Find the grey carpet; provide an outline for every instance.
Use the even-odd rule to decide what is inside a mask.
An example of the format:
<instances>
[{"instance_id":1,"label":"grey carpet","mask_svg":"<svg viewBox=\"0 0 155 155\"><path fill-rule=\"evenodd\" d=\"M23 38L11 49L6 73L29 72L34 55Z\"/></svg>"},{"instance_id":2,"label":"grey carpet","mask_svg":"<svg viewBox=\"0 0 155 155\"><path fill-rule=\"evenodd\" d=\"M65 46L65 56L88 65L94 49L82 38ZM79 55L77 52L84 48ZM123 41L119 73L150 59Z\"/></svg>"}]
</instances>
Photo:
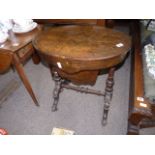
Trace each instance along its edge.
<instances>
[{"instance_id":1,"label":"grey carpet","mask_svg":"<svg viewBox=\"0 0 155 155\"><path fill-rule=\"evenodd\" d=\"M115 72L115 81L114 92L108 119L108 123L104 128L101 124L101 121L103 109L103 98L95 95L86 94L82 94L71 90L65 90L61 93L58 107L60 109L56 112L51 112L51 107L53 100L52 95L52 91L54 87L54 82L52 81L50 72L48 68L41 64L35 66L30 60L24 68L27 74L40 104L40 107L36 107L33 102L29 95L22 84L1 106L0 113L0 126L8 130L9 134L51 134L53 127L61 127L69 129L74 130L76 135L77 134L91 135L98 134L126 134L127 128L128 104L129 75L130 69L130 64L129 57L123 66ZM105 81L107 74L98 77L97 82L93 89L103 90L105 86ZM8 78L13 75L11 71L8 73L0 76L1 79L5 82Z\"/></svg>"},{"instance_id":2,"label":"grey carpet","mask_svg":"<svg viewBox=\"0 0 155 155\"><path fill-rule=\"evenodd\" d=\"M21 83L22 82L18 79L12 78L12 80L11 78L9 82L7 82L7 84L2 87L1 85L0 94L0 105L4 103L3 102L7 100L16 90L17 89L18 89Z\"/></svg>"}]
</instances>

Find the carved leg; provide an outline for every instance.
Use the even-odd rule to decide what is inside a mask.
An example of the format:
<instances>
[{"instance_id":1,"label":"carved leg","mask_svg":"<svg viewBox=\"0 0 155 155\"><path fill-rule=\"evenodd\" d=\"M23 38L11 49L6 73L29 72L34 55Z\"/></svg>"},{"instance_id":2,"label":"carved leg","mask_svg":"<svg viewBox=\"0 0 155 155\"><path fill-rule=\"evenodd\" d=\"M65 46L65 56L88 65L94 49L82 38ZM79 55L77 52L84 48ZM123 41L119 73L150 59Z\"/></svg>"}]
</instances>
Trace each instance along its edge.
<instances>
[{"instance_id":1,"label":"carved leg","mask_svg":"<svg viewBox=\"0 0 155 155\"><path fill-rule=\"evenodd\" d=\"M108 112L110 107L110 103L112 98L113 88L114 82L114 78L113 80L115 68L111 68L109 72L108 79L107 77L106 84L105 92L104 101L104 107L103 114L102 125L106 125L107 123Z\"/></svg>"},{"instance_id":2,"label":"carved leg","mask_svg":"<svg viewBox=\"0 0 155 155\"><path fill-rule=\"evenodd\" d=\"M63 81L56 71L55 71L51 74L53 75L53 79L55 82L55 87L53 91L53 95L54 101L52 107L52 111L56 111L57 110L57 106L59 98L59 95L62 89L61 90L61 85Z\"/></svg>"}]
</instances>

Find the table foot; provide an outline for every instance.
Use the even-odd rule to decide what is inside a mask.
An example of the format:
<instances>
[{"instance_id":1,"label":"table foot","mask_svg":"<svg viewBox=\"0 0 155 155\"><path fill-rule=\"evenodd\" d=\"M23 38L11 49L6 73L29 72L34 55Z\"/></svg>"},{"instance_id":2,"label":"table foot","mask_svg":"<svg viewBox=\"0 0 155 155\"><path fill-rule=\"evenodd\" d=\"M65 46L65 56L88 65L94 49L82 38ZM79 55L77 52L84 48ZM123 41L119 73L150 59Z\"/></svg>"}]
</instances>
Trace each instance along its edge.
<instances>
[{"instance_id":1,"label":"table foot","mask_svg":"<svg viewBox=\"0 0 155 155\"><path fill-rule=\"evenodd\" d=\"M107 123L108 112L109 112L110 103L105 103L104 107L103 112L102 124L104 127Z\"/></svg>"},{"instance_id":2,"label":"table foot","mask_svg":"<svg viewBox=\"0 0 155 155\"><path fill-rule=\"evenodd\" d=\"M112 97L113 92L114 78L114 74L115 68L111 68L109 72L108 77L106 81L106 86L105 90L104 103L103 115L102 124L103 126L107 124L107 120L108 114L110 107L110 105Z\"/></svg>"},{"instance_id":3,"label":"table foot","mask_svg":"<svg viewBox=\"0 0 155 155\"><path fill-rule=\"evenodd\" d=\"M57 106L58 102L57 100L57 103L53 103L52 108L52 112L54 112L58 110ZM55 101L54 100L54 102L55 102Z\"/></svg>"},{"instance_id":4,"label":"table foot","mask_svg":"<svg viewBox=\"0 0 155 155\"><path fill-rule=\"evenodd\" d=\"M105 116L103 116L102 122L102 126L106 126L107 122L107 115Z\"/></svg>"},{"instance_id":5,"label":"table foot","mask_svg":"<svg viewBox=\"0 0 155 155\"><path fill-rule=\"evenodd\" d=\"M53 113L55 111L57 111L57 107L59 99L59 95L62 90L61 87L61 85L63 81L56 71L52 73L53 77L53 79L55 82L55 87L53 93L54 103L53 101L52 109Z\"/></svg>"}]
</instances>

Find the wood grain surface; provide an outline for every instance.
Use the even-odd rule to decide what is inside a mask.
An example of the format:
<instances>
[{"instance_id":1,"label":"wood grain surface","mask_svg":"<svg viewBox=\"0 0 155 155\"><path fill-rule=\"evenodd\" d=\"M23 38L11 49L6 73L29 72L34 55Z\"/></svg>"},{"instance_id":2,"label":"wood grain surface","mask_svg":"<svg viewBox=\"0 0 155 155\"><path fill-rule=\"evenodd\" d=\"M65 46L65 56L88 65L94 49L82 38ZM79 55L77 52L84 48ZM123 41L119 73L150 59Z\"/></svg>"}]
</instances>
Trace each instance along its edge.
<instances>
[{"instance_id":1,"label":"wood grain surface","mask_svg":"<svg viewBox=\"0 0 155 155\"><path fill-rule=\"evenodd\" d=\"M123 61L125 56L130 49L131 45L131 41L129 36L123 33L115 31L114 30L98 26L77 26L66 26L50 27L36 37L33 42L34 47L39 51L47 61L56 67L58 67L58 61L61 65L61 69L69 73L78 72L82 70L96 70L111 67ZM117 47L121 44L121 47Z\"/></svg>"},{"instance_id":2,"label":"wood grain surface","mask_svg":"<svg viewBox=\"0 0 155 155\"><path fill-rule=\"evenodd\" d=\"M131 43L130 41L130 37L129 36L124 34L125 33L118 32L110 29L97 26L63 26L58 27L51 27L42 33L35 39L34 44L36 48L40 50L44 53L57 57L59 57L80 60L86 60L84 59L90 60L109 59L107 58L118 56L116 55L121 55L125 54L129 51ZM124 47L117 47L118 43L122 43Z\"/></svg>"}]
</instances>

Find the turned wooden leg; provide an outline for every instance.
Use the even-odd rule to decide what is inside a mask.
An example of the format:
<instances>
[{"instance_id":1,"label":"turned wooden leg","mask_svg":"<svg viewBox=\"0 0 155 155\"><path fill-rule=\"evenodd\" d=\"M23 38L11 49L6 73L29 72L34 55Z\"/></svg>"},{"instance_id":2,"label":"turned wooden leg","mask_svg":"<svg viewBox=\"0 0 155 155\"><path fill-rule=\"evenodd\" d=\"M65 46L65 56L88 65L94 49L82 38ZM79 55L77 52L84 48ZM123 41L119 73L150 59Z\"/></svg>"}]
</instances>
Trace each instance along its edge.
<instances>
[{"instance_id":1,"label":"turned wooden leg","mask_svg":"<svg viewBox=\"0 0 155 155\"><path fill-rule=\"evenodd\" d=\"M25 87L29 93L33 100L37 107L38 106L39 106L38 102L33 91L31 86L25 73L22 65L20 62L20 61L17 55L15 54L13 54L13 64L15 67L21 79L22 80Z\"/></svg>"},{"instance_id":2,"label":"turned wooden leg","mask_svg":"<svg viewBox=\"0 0 155 155\"><path fill-rule=\"evenodd\" d=\"M114 74L115 68L111 68L109 72L108 77L106 81L105 95L104 98L104 105L103 114L102 125L106 125L107 123L107 119L110 106L110 104L112 97L113 90L114 80Z\"/></svg>"},{"instance_id":3,"label":"turned wooden leg","mask_svg":"<svg viewBox=\"0 0 155 155\"><path fill-rule=\"evenodd\" d=\"M52 74L53 78L53 79L55 82L55 87L53 91L53 95L54 101L52 106L52 110L53 112L58 110L57 109L57 108L59 97L60 92L62 91L61 86L63 80L61 78L55 70Z\"/></svg>"}]
</instances>

